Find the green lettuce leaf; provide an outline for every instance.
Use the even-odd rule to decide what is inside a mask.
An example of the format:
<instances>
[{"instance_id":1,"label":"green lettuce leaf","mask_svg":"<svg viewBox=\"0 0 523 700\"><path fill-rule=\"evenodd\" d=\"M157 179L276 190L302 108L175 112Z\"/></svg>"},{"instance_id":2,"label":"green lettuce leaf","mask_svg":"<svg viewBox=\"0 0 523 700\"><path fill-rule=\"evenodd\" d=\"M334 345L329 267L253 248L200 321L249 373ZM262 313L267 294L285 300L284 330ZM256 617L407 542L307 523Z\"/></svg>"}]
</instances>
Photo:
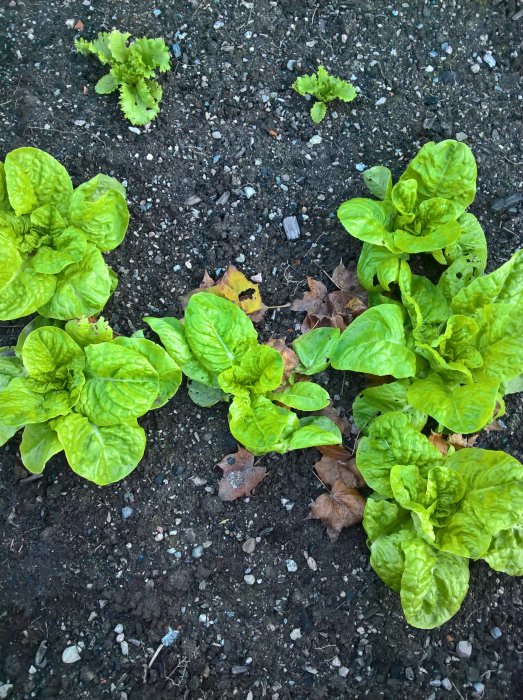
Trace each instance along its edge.
<instances>
[{"instance_id":1,"label":"green lettuce leaf","mask_svg":"<svg viewBox=\"0 0 523 700\"><path fill-rule=\"evenodd\" d=\"M0 289L0 320L13 320L33 313L52 298L56 287L56 278L51 275L36 273L30 260L24 262L17 270L8 283Z\"/></svg>"},{"instance_id":2,"label":"green lettuce leaf","mask_svg":"<svg viewBox=\"0 0 523 700\"><path fill-rule=\"evenodd\" d=\"M483 358L483 364L478 374L492 381L508 382L523 373L523 306L517 306L507 303L486 304L476 316L479 327L477 342L477 347Z\"/></svg>"},{"instance_id":3,"label":"green lettuce leaf","mask_svg":"<svg viewBox=\"0 0 523 700\"><path fill-rule=\"evenodd\" d=\"M29 378L14 378L7 387L0 394L0 413L2 424L6 426L19 428L31 423L42 423L58 416L67 414L75 404L78 399L78 391L71 392L66 389L51 390L45 392L35 391Z\"/></svg>"},{"instance_id":4,"label":"green lettuce leaf","mask_svg":"<svg viewBox=\"0 0 523 700\"><path fill-rule=\"evenodd\" d=\"M23 364L31 377L44 377L56 373L61 367L69 367L80 370L84 369L85 361L83 351L65 331L59 328L50 326L43 326L31 332L24 343L22 351Z\"/></svg>"},{"instance_id":5,"label":"green lettuce leaf","mask_svg":"<svg viewBox=\"0 0 523 700\"><path fill-rule=\"evenodd\" d=\"M358 277L363 287L369 291L379 291L384 290L389 291L391 284L397 282L399 273L400 263L400 258L397 254L393 253L386 247L374 245L369 243L364 243L358 262L357 269Z\"/></svg>"},{"instance_id":6,"label":"green lettuce leaf","mask_svg":"<svg viewBox=\"0 0 523 700\"><path fill-rule=\"evenodd\" d=\"M407 415L412 425L420 431L424 428L428 415L410 406L407 399L407 392L410 382L403 380L397 381L365 389L356 398L352 407L354 422L358 430L365 430L376 416L392 411L402 411Z\"/></svg>"},{"instance_id":7,"label":"green lettuce leaf","mask_svg":"<svg viewBox=\"0 0 523 700\"><path fill-rule=\"evenodd\" d=\"M287 450L303 449L316 446L339 445L342 443L342 436L340 430L333 421L324 416L309 416L299 420L299 427L294 430L289 437Z\"/></svg>"},{"instance_id":8,"label":"green lettuce leaf","mask_svg":"<svg viewBox=\"0 0 523 700\"><path fill-rule=\"evenodd\" d=\"M218 374L240 361L243 355L257 343L257 334L250 319L241 309L230 302L217 296L203 293L193 295L190 299L185 312L185 330L187 340L194 355L210 372Z\"/></svg>"},{"instance_id":9,"label":"green lettuce leaf","mask_svg":"<svg viewBox=\"0 0 523 700\"><path fill-rule=\"evenodd\" d=\"M385 246L392 228L394 215L394 208L390 202L381 202L365 198L353 198L341 204L337 213L339 220L347 231L354 237L362 241L380 246Z\"/></svg>"},{"instance_id":10,"label":"green lettuce leaf","mask_svg":"<svg viewBox=\"0 0 523 700\"><path fill-rule=\"evenodd\" d=\"M272 400L289 407L302 411L317 411L327 407L330 403L330 398L328 392L319 385L309 381L300 381L287 388L280 392L272 392L269 396Z\"/></svg>"},{"instance_id":11,"label":"green lettuce leaf","mask_svg":"<svg viewBox=\"0 0 523 700\"><path fill-rule=\"evenodd\" d=\"M30 213L39 207L48 204L54 205L63 216L67 213L73 190L71 180L65 168L50 155L38 149L29 147L22 147L14 150L7 154L4 165L9 200L17 216Z\"/></svg>"},{"instance_id":12,"label":"green lettuce leaf","mask_svg":"<svg viewBox=\"0 0 523 700\"><path fill-rule=\"evenodd\" d=\"M331 354L337 343L340 337L340 330L337 328L320 327L312 330L293 341L292 346L300 361L300 364L296 371L301 374L308 375L316 374L324 370L329 366Z\"/></svg>"},{"instance_id":13,"label":"green lettuce leaf","mask_svg":"<svg viewBox=\"0 0 523 700\"><path fill-rule=\"evenodd\" d=\"M85 415L93 423L99 426L111 426L127 422L144 414L153 407L159 392L159 378L157 372L143 355L129 348L110 342L85 347L86 366L85 370L86 380L76 410Z\"/></svg>"},{"instance_id":14,"label":"green lettuce leaf","mask_svg":"<svg viewBox=\"0 0 523 700\"><path fill-rule=\"evenodd\" d=\"M128 476L137 466L144 454L146 440L144 431L135 421L102 427L89 421L87 417L74 413L70 414L53 422L52 426L56 432L65 452L69 464L75 473L99 485L112 484Z\"/></svg>"},{"instance_id":15,"label":"green lettuce leaf","mask_svg":"<svg viewBox=\"0 0 523 700\"><path fill-rule=\"evenodd\" d=\"M233 365L219 374L218 379L219 386L225 394L248 397L252 391L257 394L264 394L279 387L283 378L284 364L281 354L271 347L264 345L258 345L251 348Z\"/></svg>"},{"instance_id":16,"label":"green lettuce leaf","mask_svg":"<svg viewBox=\"0 0 523 700\"><path fill-rule=\"evenodd\" d=\"M415 179L418 184L418 197L424 200L436 197L442 197L454 203L463 211L473 202L476 191L476 185L477 169L475 160L471 150L466 144L452 140L445 140L438 143L430 142L425 144L419 151L400 178L400 181Z\"/></svg>"},{"instance_id":17,"label":"green lettuce leaf","mask_svg":"<svg viewBox=\"0 0 523 700\"><path fill-rule=\"evenodd\" d=\"M397 378L414 376L416 371L416 358L413 352L406 346L403 325L403 315L400 307L393 304L384 304L369 309L355 319L343 333L332 354L331 363L335 369L349 370L383 376L389 374Z\"/></svg>"},{"instance_id":18,"label":"green lettuce leaf","mask_svg":"<svg viewBox=\"0 0 523 700\"><path fill-rule=\"evenodd\" d=\"M42 473L49 459L63 450L62 446L55 431L50 426L48 422L41 423L26 425L23 431L20 452L23 464L31 473Z\"/></svg>"},{"instance_id":19,"label":"green lettuce leaf","mask_svg":"<svg viewBox=\"0 0 523 700\"><path fill-rule=\"evenodd\" d=\"M113 338L113 330L102 316L97 321L92 322L86 317L83 318L73 319L67 322L64 327L65 332L81 347L84 348L88 345L111 341Z\"/></svg>"},{"instance_id":20,"label":"green lettuce leaf","mask_svg":"<svg viewBox=\"0 0 523 700\"><path fill-rule=\"evenodd\" d=\"M513 576L523 576L523 527L517 526L510 529L499 531L493 538L489 550L483 557L492 568L497 571L501 571Z\"/></svg>"},{"instance_id":21,"label":"green lettuce leaf","mask_svg":"<svg viewBox=\"0 0 523 700\"><path fill-rule=\"evenodd\" d=\"M262 455L272 451L282 453L288 451L288 437L296 430L300 428L299 418L291 411L277 406L267 398L262 396L256 396L251 399L240 397L235 397L229 408L229 424L230 430L235 439L251 452L256 455Z\"/></svg>"},{"instance_id":22,"label":"green lettuce leaf","mask_svg":"<svg viewBox=\"0 0 523 700\"><path fill-rule=\"evenodd\" d=\"M200 382L193 380L188 380L188 392L190 399L196 404L203 407L211 407L222 401L227 400L228 395L223 392L221 388L209 386Z\"/></svg>"}]
</instances>

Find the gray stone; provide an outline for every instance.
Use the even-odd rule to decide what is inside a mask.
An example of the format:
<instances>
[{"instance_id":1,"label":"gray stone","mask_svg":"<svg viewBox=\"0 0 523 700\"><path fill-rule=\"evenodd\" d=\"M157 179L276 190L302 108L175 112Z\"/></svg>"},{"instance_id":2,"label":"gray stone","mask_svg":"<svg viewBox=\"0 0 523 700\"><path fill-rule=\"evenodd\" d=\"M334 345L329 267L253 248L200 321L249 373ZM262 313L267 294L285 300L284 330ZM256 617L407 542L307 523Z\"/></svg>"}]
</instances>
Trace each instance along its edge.
<instances>
[{"instance_id":1,"label":"gray stone","mask_svg":"<svg viewBox=\"0 0 523 700\"><path fill-rule=\"evenodd\" d=\"M62 659L63 663L70 664L74 663L80 660L80 656L78 648L75 644L65 648L62 654Z\"/></svg>"},{"instance_id":2,"label":"gray stone","mask_svg":"<svg viewBox=\"0 0 523 700\"><path fill-rule=\"evenodd\" d=\"M242 550L247 554L251 554L255 551L256 543L256 539L251 537L246 540L242 545Z\"/></svg>"},{"instance_id":3,"label":"gray stone","mask_svg":"<svg viewBox=\"0 0 523 700\"><path fill-rule=\"evenodd\" d=\"M283 219L283 226L287 240L295 240L299 239L301 234L299 225L296 216L290 216Z\"/></svg>"},{"instance_id":4,"label":"gray stone","mask_svg":"<svg viewBox=\"0 0 523 700\"><path fill-rule=\"evenodd\" d=\"M459 658L464 659L470 659L472 652L472 644L467 640L462 640L457 643L456 651Z\"/></svg>"}]
</instances>

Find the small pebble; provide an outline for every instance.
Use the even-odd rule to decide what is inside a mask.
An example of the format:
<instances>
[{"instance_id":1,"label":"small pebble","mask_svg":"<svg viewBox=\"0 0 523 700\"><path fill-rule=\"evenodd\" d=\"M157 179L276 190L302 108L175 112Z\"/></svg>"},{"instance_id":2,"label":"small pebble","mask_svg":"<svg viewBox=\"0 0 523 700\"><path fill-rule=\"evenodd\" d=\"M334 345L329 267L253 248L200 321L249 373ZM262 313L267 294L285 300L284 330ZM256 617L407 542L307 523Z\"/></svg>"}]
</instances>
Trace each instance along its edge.
<instances>
[{"instance_id":1,"label":"small pebble","mask_svg":"<svg viewBox=\"0 0 523 700\"><path fill-rule=\"evenodd\" d=\"M362 163L357 163L355 166L356 170L357 170L360 172L362 172L367 169L368 166L366 164Z\"/></svg>"},{"instance_id":2,"label":"small pebble","mask_svg":"<svg viewBox=\"0 0 523 700\"><path fill-rule=\"evenodd\" d=\"M117 635L116 640L117 643L122 643L120 642L124 641L125 637L124 633L121 633Z\"/></svg>"},{"instance_id":3,"label":"small pebble","mask_svg":"<svg viewBox=\"0 0 523 700\"><path fill-rule=\"evenodd\" d=\"M416 678L415 677L414 671L412 667L409 666L405 668L405 674L406 678L410 681L412 681Z\"/></svg>"},{"instance_id":4,"label":"small pebble","mask_svg":"<svg viewBox=\"0 0 523 700\"><path fill-rule=\"evenodd\" d=\"M379 106L384 105L387 99L386 97L381 97L375 102L375 106Z\"/></svg>"},{"instance_id":5,"label":"small pebble","mask_svg":"<svg viewBox=\"0 0 523 700\"><path fill-rule=\"evenodd\" d=\"M171 48L174 58L178 59L182 56L182 51L181 47L179 43L176 43L171 46Z\"/></svg>"},{"instance_id":6,"label":"small pebble","mask_svg":"<svg viewBox=\"0 0 523 700\"><path fill-rule=\"evenodd\" d=\"M445 678L441 681L441 685L448 691L452 690L452 683L449 678Z\"/></svg>"},{"instance_id":7,"label":"small pebble","mask_svg":"<svg viewBox=\"0 0 523 700\"><path fill-rule=\"evenodd\" d=\"M299 225L296 216L290 216L283 219L283 226L287 240L295 240L299 239L301 234Z\"/></svg>"},{"instance_id":8,"label":"small pebble","mask_svg":"<svg viewBox=\"0 0 523 700\"><path fill-rule=\"evenodd\" d=\"M214 139L221 139L222 137L222 135L220 131L216 130L217 131L213 131L212 134L211 134Z\"/></svg>"},{"instance_id":9,"label":"small pebble","mask_svg":"<svg viewBox=\"0 0 523 700\"><path fill-rule=\"evenodd\" d=\"M78 119L74 121L74 125L80 127L84 126L86 124L86 120L80 119Z\"/></svg>"},{"instance_id":10,"label":"small pebble","mask_svg":"<svg viewBox=\"0 0 523 700\"><path fill-rule=\"evenodd\" d=\"M117 624L115 628L114 627L114 632L115 634L119 634L123 632L123 628L124 629L122 624Z\"/></svg>"},{"instance_id":11,"label":"small pebble","mask_svg":"<svg viewBox=\"0 0 523 700\"><path fill-rule=\"evenodd\" d=\"M202 556L203 552L203 547L202 545L198 545L192 549L192 557L195 558L199 558Z\"/></svg>"},{"instance_id":12,"label":"small pebble","mask_svg":"<svg viewBox=\"0 0 523 700\"><path fill-rule=\"evenodd\" d=\"M456 140L461 142L466 140L468 137L468 135L464 132L457 132L455 136Z\"/></svg>"},{"instance_id":13,"label":"small pebble","mask_svg":"<svg viewBox=\"0 0 523 700\"><path fill-rule=\"evenodd\" d=\"M462 640L457 643L456 651L459 658L464 659L469 659L472 654L472 644L467 640Z\"/></svg>"},{"instance_id":14,"label":"small pebble","mask_svg":"<svg viewBox=\"0 0 523 700\"><path fill-rule=\"evenodd\" d=\"M315 145L319 145L322 141L322 137L319 134L315 134L309 139L308 144L311 147Z\"/></svg>"},{"instance_id":15,"label":"small pebble","mask_svg":"<svg viewBox=\"0 0 523 700\"><path fill-rule=\"evenodd\" d=\"M62 662L67 664L71 664L76 662L80 660L80 656L77 645L72 645L65 648L62 654Z\"/></svg>"},{"instance_id":16,"label":"small pebble","mask_svg":"<svg viewBox=\"0 0 523 700\"><path fill-rule=\"evenodd\" d=\"M301 629L297 628L295 628L291 631L290 636L291 640L296 641L296 640L301 638L302 636Z\"/></svg>"},{"instance_id":17,"label":"small pebble","mask_svg":"<svg viewBox=\"0 0 523 700\"><path fill-rule=\"evenodd\" d=\"M141 130L137 127L133 126L129 127L128 126L128 130L138 135L141 134Z\"/></svg>"},{"instance_id":18,"label":"small pebble","mask_svg":"<svg viewBox=\"0 0 523 700\"><path fill-rule=\"evenodd\" d=\"M289 61L288 59L286 66L288 71L293 71L296 64L296 60L290 59Z\"/></svg>"},{"instance_id":19,"label":"small pebble","mask_svg":"<svg viewBox=\"0 0 523 700\"><path fill-rule=\"evenodd\" d=\"M343 677L341 678L345 678L347 677L349 673L349 669L347 667L343 666L341 666L338 671L339 676Z\"/></svg>"},{"instance_id":20,"label":"small pebble","mask_svg":"<svg viewBox=\"0 0 523 700\"><path fill-rule=\"evenodd\" d=\"M167 634L162 637L161 641L164 647L170 646L179 638L180 632L169 627Z\"/></svg>"},{"instance_id":21,"label":"small pebble","mask_svg":"<svg viewBox=\"0 0 523 700\"><path fill-rule=\"evenodd\" d=\"M243 192L246 198L249 199L253 197L256 193L256 191L253 187L249 186L245 186L243 189Z\"/></svg>"},{"instance_id":22,"label":"small pebble","mask_svg":"<svg viewBox=\"0 0 523 700\"><path fill-rule=\"evenodd\" d=\"M224 22L220 20L218 20L214 22L213 26L216 30L221 28L224 26Z\"/></svg>"},{"instance_id":23,"label":"small pebble","mask_svg":"<svg viewBox=\"0 0 523 700\"><path fill-rule=\"evenodd\" d=\"M161 10L156 8L157 9L153 9L153 14L157 17L159 17L161 14Z\"/></svg>"},{"instance_id":24,"label":"small pebble","mask_svg":"<svg viewBox=\"0 0 523 700\"><path fill-rule=\"evenodd\" d=\"M335 656L331 661L331 666L338 668L340 668L342 664L338 656Z\"/></svg>"},{"instance_id":25,"label":"small pebble","mask_svg":"<svg viewBox=\"0 0 523 700\"><path fill-rule=\"evenodd\" d=\"M494 68L496 65L496 61L491 52L486 52L483 57L483 61L491 68Z\"/></svg>"},{"instance_id":26,"label":"small pebble","mask_svg":"<svg viewBox=\"0 0 523 700\"><path fill-rule=\"evenodd\" d=\"M127 519L131 516L133 512L133 508L127 506L123 508L122 508L121 512L122 518Z\"/></svg>"},{"instance_id":27,"label":"small pebble","mask_svg":"<svg viewBox=\"0 0 523 700\"><path fill-rule=\"evenodd\" d=\"M495 640L499 639L502 635L502 632L500 628L499 627L495 627L491 629L490 633L493 639Z\"/></svg>"},{"instance_id":28,"label":"small pebble","mask_svg":"<svg viewBox=\"0 0 523 700\"><path fill-rule=\"evenodd\" d=\"M474 685L474 689L479 695L483 695L483 694L485 690L485 686L483 683L479 682L475 682Z\"/></svg>"},{"instance_id":29,"label":"small pebble","mask_svg":"<svg viewBox=\"0 0 523 700\"><path fill-rule=\"evenodd\" d=\"M471 72L475 74L479 73L480 69L480 65L478 63L474 63L471 67Z\"/></svg>"},{"instance_id":30,"label":"small pebble","mask_svg":"<svg viewBox=\"0 0 523 700\"><path fill-rule=\"evenodd\" d=\"M255 551L256 543L256 539L251 537L246 540L242 545L242 550L247 554L251 554Z\"/></svg>"},{"instance_id":31,"label":"small pebble","mask_svg":"<svg viewBox=\"0 0 523 700\"><path fill-rule=\"evenodd\" d=\"M286 563L287 570L290 572L296 572L298 568L298 567L295 561L291 559L287 559L285 563Z\"/></svg>"},{"instance_id":32,"label":"small pebble","mask_svg":"<svg viewBox=\"0 0 523 700\"><path fill-rule=\"evenodd\" d=\"M249 574L244 576L244 582L248 585L254 585L255 583L255 576L251 574Z\"/></svg>"},{"instance_id":33,"label":"small pebble","mask_svg":"<svg viewBox=\"0 0 523 700\"><path fill-rule=\"evenodd\" d=\"M233 665L231 669L231 670L232 675L239 675L245 673L249 670L248 666L244 665Z\"/></svg>"},{"instance_id":34,"label":"small pebble","mask_svg":"<svg viewBox=\"0 0 523 700\"><path fill-rule=\"evenodd\" d=\"M122 654L125 656L127 656L129 651L129 647L127 641L123 640L120 644Z\"/></svg>"}]
</instances>

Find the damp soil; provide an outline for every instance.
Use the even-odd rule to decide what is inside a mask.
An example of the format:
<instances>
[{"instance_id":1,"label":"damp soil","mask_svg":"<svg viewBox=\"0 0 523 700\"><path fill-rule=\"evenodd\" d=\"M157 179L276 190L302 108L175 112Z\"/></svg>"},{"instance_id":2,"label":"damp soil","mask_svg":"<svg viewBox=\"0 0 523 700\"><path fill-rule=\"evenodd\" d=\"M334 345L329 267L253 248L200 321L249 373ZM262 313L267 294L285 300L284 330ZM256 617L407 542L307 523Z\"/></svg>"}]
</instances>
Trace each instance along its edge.
<instances>
[{"instance_id":1,"label":"damp soil","mask_svg":"<svg viewBox=\"0 0 523 700\"><path fill-rule=\"evenodd\" d=\"M423 142L458 136L473 148L479 167L478 196L472 208L489 237L491 268L503 263L522 243L523 107L521 3L513 2L289 0L106 1L1 0L0 13L0 155L25 144L45 149L66 166L76 185L101 171L126 182L132 219L126 241L108 256L121 281L104 314L122 334L141 328L145 314L181 315L179 296L198 285L205 269L212 274L234 263L249 275L261 274L264 302L280 307L304 292L306 275L324 280L340 260L353 265L360 250L335 219L338 203L363 192L360 168L384 163L397 175ZM371 570L362 527L349 528L332 544L318 522L307 519L309 504L323 489L313 473L314 449L261 459L269 474L252 497L224 505L217 497L218 461L235 448L223 408L199 409L181 391L168 405L142 419L149 443L142 463L125 481L102 489L79 479L60 457L52 460L41 479L27 482L15 438L0 450L0 684L11 684L9 698L225 699L380 698L485 698L492 700L523 697L523 592L520 580L493 572L484 563L472 563L470 592L458 614L441 628L424 632L406 625L397 595L386 588ZM162 36L181 54L165 78L161 116L149 127L132 132L120 114L115 96L97 97L93 88L102 67L74 53L78 19L87 38L114 26L137 35ZM350 105L333 105L321 127L310 122L307 102L289 88L295 77L321 63L360 88L358 99ZM483 436L480 445L504 449L522 459L521 403L510 397L503 431ZM294 337L302 317L286 308L277 308L259 324L260 337ZM361 380L330 374L321 379L347 415ZM286 241L281 220L296 214L302 231L299 240ZM0 327L0 346L13 342L21 326L15 322ZM169 627L180 632L177 640L151 660ZM80 660L69 665L61 660L65 647L80 644ZM458 641L471 642L470 659L457 655ZM241 543L256 537L255 552L246 555ZM129 654L116 637L121 624Z\"/></svg>"}]
</instances>

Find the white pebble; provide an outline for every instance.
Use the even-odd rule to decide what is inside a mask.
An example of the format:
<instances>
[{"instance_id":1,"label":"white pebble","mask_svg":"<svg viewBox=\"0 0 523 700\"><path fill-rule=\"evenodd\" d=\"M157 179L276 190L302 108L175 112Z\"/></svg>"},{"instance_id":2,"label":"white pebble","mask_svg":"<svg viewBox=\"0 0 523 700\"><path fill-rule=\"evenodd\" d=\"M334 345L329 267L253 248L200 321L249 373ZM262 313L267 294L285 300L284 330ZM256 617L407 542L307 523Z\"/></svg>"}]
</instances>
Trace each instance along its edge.
<instances>
[{"instance_id":1,"label":"white pebble","mask_svg":"<svg viewBox=\"0 0 523 700\"><path fill-rule=\"evenodd\" d=\"M120 623L119 625L118 623L114 629L114 633L116 634L118 634L122 633L124 628L122 624Z\"/></svg>"},{"instance_id":2,"label":"white pebble","mask_svg":"<svg viewBox=\"0 0 523 700\"><path fill-rule=\"evenodd\" d=\"M254 585L255 583L255 576L251 574L249 574L244 576L244 582L249 585Z\"/></svg>"},{"instance_id":3,"label":"white pebble","mask_svg":"<svg viewBox=\"0 0 523 700\"><path fill-rule=\"evenodd\" d=\"M129 647L127 641L121 641L120 645L122 654L125 656L127 656L129 651Z\"/></svg>"},{"instance_id":4,"label":"white pebble","mask_svg":"<svg viewBox=\"0 0 523 700\"><path fill-rule=\"evenodd\" d=\"M286 563L287 570L290 572L296 572L298 568L298 567L295 561L291 559L287 559L285 563Z\"/></svg>"},{"instance_id":5,"label":"white pebble","mask_svg":"<svg viewBox=\"0 0 523 700\"><path fill-rule=\"evenodd\" d=\"M295 628L291 631L290 636L291 640L295 641L296 640L301 638L302 636L301 629L297 628Z\"/></svg>"},{"instance_id":6,"label":"white pebble","mask_svg":"<svg viewBox=\"0 0 523 700\"><path fill-rule=\"evenodd\" d=\"M62 659L63 663L69 664L74 663L80 660L80 656L79 651L77 645L72 645L65 648L62 654Z\"/></svg>"}]
</instances>

